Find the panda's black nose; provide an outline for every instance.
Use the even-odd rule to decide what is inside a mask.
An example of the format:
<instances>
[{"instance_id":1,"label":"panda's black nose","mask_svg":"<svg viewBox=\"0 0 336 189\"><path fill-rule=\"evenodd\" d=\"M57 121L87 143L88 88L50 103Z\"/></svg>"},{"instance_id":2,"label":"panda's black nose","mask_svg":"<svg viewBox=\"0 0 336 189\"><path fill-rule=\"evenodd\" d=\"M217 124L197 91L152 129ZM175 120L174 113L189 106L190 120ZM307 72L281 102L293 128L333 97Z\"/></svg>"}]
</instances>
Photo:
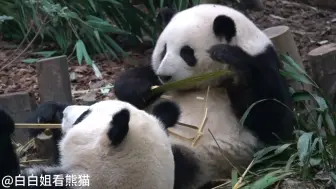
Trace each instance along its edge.
<instances>
[{"instance_id":1,"label":"panda's black nose","mask_svg":"<svg viewBox=\"0 0 336 189\"><path fill-rule=\"evenodd\" d=\"M163 82L168 82L172 77L173 76L162 75L158 75L159 79Z\"/></svg>"}]
</instances>

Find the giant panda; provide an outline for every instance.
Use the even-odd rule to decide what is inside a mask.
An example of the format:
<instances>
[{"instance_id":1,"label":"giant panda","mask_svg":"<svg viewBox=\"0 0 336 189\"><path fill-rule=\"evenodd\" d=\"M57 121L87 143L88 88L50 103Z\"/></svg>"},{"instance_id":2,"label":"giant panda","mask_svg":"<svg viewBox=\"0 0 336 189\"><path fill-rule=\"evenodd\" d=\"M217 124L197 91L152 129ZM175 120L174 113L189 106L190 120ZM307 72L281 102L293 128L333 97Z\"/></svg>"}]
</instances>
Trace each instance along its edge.
<instances>
[{"instance_id":1,"label":"giant panda","mask_svg":"<svg viewBox=\"0 0 336 189\"><path fill-rule=\"evenodd\" d=\"M27 187L29 176L39 176L48 175L53 180L56 174L63 182L60 186L53 182L49 188L75 188L118 189L131 189L135 188L144 189L155 189L159 188L168 189L172 189L174 184L174 163L171 145L168 138L166 128L173 126L178 119L180 112L179 108L175 103L167 101L158 104L155 108L155 113L151 115L144 111L136 108L128 103L116 100L109 100L96 103L90 106L67 106L62 113L62 128L63 136L59 143L60 155L60 165L52 166L35 166L21 170L13 147L11 141L11 135L14 130L14 123L10 116L4 111L0 109L0 118L1 122L0 133L0 176L1 180L9 175L13 177L21 175L25 177L25 188L44 188L39 183L35 186ZM66 186L66 181L69 175L73 175L77 178L81 175L89 175L89 186L78 186L78 179L77 186ZM164 111L167 109L171 110L168 112ZM49 110L53 109L49 106Z\"/></svg>"},{"instance_id":2,"label":"giant panda","mask_svg":"<svg viewBox=\"0 0 336 189\"><path fill-rule=\"evenodd\" d=\"M152 87L194 76L199 74L221 70L232 70L234 74L205 81L191 87L189 86L169 93L174 100L188 104L188 94L208 91L208 118L203 131L203 135L194 147L180 138L170 135L175 161L175 183L174 188L197 188L212 180L230 177L232 169L236 168L240 171L244 170L251 162L256 151L268 145L274 145L280 142L292 139L294 121L292 113L292 101L288 83L282 76L279 70L281 66L275 49L269 38L249 19L239 11L226 6L211 4L202 4L173 14L167 8L160 12L160 18L164 18L167 24L158 39L152 54L150 65L134 68L124 72L115 80L114 90L116 97L120 100L128 102L139 108L150 112L152 105L160 101L161 97L166 94L162 92L153 94ZM194 104L191 100L187 107L181 110L189 113L182 116L186 120L198 119L198 114L193 114ZM243 125L240 120L250 107L251 109Z\"/></svg>"}]
</instances>

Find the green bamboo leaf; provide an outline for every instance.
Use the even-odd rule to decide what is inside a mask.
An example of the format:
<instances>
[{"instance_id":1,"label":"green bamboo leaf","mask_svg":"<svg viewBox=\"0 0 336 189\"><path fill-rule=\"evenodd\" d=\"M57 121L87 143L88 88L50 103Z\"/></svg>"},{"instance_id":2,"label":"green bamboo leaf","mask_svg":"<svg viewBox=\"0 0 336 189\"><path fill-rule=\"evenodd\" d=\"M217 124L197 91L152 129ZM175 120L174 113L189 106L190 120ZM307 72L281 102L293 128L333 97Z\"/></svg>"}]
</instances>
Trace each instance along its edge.
<instances>
[{"instance_id":1,"label":"green bamboo leaf","mask_svg":"<svg viewBox=\"0 0 336 189\"><path fill-rule=\"evenodd\" d=\"M122 29L128 31L130 27L130 26L128 22L125 18L124 14L123 14L119 11L121 10L116 8L112 6L110 7L109 8L109 12L108 10L109 16L116 24L117 22L117 26Z\"/></svg>"},{"instance_id":2,"label":"green bamboo leaf","mask_svg":"<svg viewBox=\"0 0 336 189\"><path fill-rule=\"evenodd\" d=\"M320 131L322 128L322 121L323 123L322 115L320 114L318 115L317 124L317 129Z\"/></svg>"},{"instance_id":3,"label":"green bamboo leaf","mask_svg":"<svg viewBox=\"0 0 336 189\"><path fill-rule=\"evenodd\" d=\"M99 32L96 30L94 30L94 34L99 43L100 43L100 39Z\"/></svg>"},{"instance_id":4,"label":"green bamboo leaf","mask_svg":"<svg viewBox=\"0 0 336 189\"><path fill-rule=\"evenodd\" d=\"M317 103L319 107L318 110L319 111L323 112L328 109L328 106L325 100L321 97L315 94L313 94L307 91L299 91L301 92L297 92L292 95L293 101L296 102L304 101L309 100L313 100Z\"/></svg>"},{"instance_id":5,"label":"green bamboo leaf","mask_svg":"<svg viewBox=\"0 0 336 189\"><path fill-rule=\"evenodd\" d=\"M163 8L164 2L164 0L160 0L160 8Z\"/></svg>"},{"instance_id":6,"label":"green bamboo leaf","mask_svg":"<svg viewBox=\"0 0 336 189\"><path fill-rule=\"evenodd\" d=\"M233 169L231 173L231 179L232 189L238 181L238 173L236 169Z\"/></svg>"},{"instance_id":7,"label":"green bamboo leaf","mask_svg":"<svg viewBox=\"0 0 336 189\"><path fill-rule=\"evenodd\" d=\"M307 158L309 157L311 148L312 138L313 132L308 132L310 133L305 133L300 136L297 143L297 146L299 157L300 162L304 165L307 163Z\"/></svg>"},{"instance_id":8,"label":"green bamboo leaf","mask_svg":"<svg viewBox=\"0 0 336 189\"><path fill-rule=\"evenodd\" d=\"M285 167L285 171L289 171L291 167L291 166L295 160L298 156L298 153L293 153L295 154L291 155L287 162Z\"/></svg>"},{"instance_id":9,"label":"green bamboo leaf","mask_svg":"<svg viewBox=\"0 0 336 189\"><path fill-rule=\"evenodd\" d=\"M292 98L294 102L306 101L310 100L314 100L313 96L308 93L309 92L303 91L299 91L301 92L294 92L296 93L292 94Z\"/></svg>"},{"instance_id":10,"label":"green bamboo leaf","mask_svg":"<svg viewBox=\"0 0 336 189\"><path fill-rule=\"evenodd\" d=\"M268 159L272 158L280 154L286 150L291 144L283 144L285 145L277 146L272 146L265 149L263 150L265 151L258 151L260 152L256 154L254 163L256 164L262 162L263 162ZM274 153L270 153L268 152L274 151ZM270 154L266 156L267 152L268 153Z\"/></svg>"},{"instance_id":11,"label":"green bamboo leaf","mask_svg":"<svg viewBox=\"0 0 336 189\"><path fill-rule=\"evenodd\" d=\"M309 165L313 167L314 166L320 165L322 161L322 159L320 158L310 158L309 163Z\"/></svg>"},{"instance_id":12,"label":"green bamboo leaf","mask_svg":"<svg viewBox=\"0 0 336 189\"><path fill-rule=\"evenodd\" d=\"M107 35L103 35L103 37L106 41L106 43L118 52L122 54L123 56L126 55L126 52L124 51L123 50L114 40Z\"/></svg>"},{"instance_id":13,"label":"green bamboo leaf","mask_svg":"<svg viewBox=\"0 0 336 189\"><path fill-rule=\"evenodd\" d=\"M177 89L181 87L185 87L187 85L194 85L202 81L211 79L219 77L219 76L228 75L232 74L232 72L227 70L219 70L221 71L217 71L203 74L191 77L181 80L167 83L156 88L152 90L152 93L158 93L167 91Z\"/></svg>"},{"instance_id":14,"label":"green bamboo leaf","mask_svg":"<svg viewBox=\"0 0 336 189\"><path fill-rule=\"evenodd\" d=\"M293 60L290 56L282 54L278 55L280 56L280 60L281 59L287 63L295 69L301 74L306 74L306 72Z\"/></svg>"},{"instance_id":15,"label":"green bamboo leaf","mask_svg":"<svg viewBox=\"0 0 336 189\"><path fill-rule=\"evenodd\" d=\"M93 28L100 31L104 32L108 32L116 34L129 34L129 33L121 29L115 27L109 23L101 19L96 17L95 19L89 19L86 23ZM90 18L93 17L92 15Z\"/></svg>"},{"instance_id":16,"label":"green bamboo leaf","mask_svg":"<svg viewBox=\"0 0 336 189\"><path fill-rule=\"evenodd\" d=\"M313 142L311 147L311 151L314 152L318 143L320 138L315 138Z\"/></svg>"},{"instance_id":17,"label":"green bamboo leaf","mask_svg":"<svg viewBox=\"0 0 336 189\"><path fill-rule=\"evenodd\" d=\"M120 7L118 8L123 8L122 2L121 4L118 0L98 0L101 2L108 2L114 5L115 6Z\"/></svg>"},{"instance_id":18,"label":"green bamboo leaf","mask_svg":"<svg viewBox=\"0 0 336 189\"><path fill-rule=\"evenodd\" d=\"M187 7L189 3L189 0L180 0L179 5L179 10L185 10Z\"/></svg>"},{"instance_id":19,"label":"green bamboo leaf","mask_svg":"<svg viewBox=\"0 0 336 189\"><path fill-rule=\"evenodd\" d=\"M289 56L282 54L279 55L280 60L282 60L284 64L284 68L285 72L281 71L283 72L280 73L287 77L294 79L294 80L309 84L315 86L317 89L318 87L316 84L302 68Z\"/></svg>"},{"instance_id":20,"label":"green bamboo leaf","mask_svg":"<svg viewBox=\"0 0 336 189\"><path fill-rule=\"evenodd\" d=\"M298 74L295 72L285 71L281 70L280 72L284 77L295 80L296 81L311 85L313 85L313 83L303 75ZM283 67L286 68L286 66Z\"/></svg>"},{"instance_id":21,"label":"green bamboo leaf","mask_svg":"<svg viewBox=\"0 0 336 189\"><path fill-rule=\"evenodd\" d=\"M333 183L336 184L336 172L335 171L331 171L330 174L330 178L331 178Z\"/></svg>"},{"instance_id":22,"label":"green bamboo leaf","mask_svg":"<svg viewBox=\"0 0 336 189\"><path fill-rule=\"evenodd\" d=\"M52 35L49 37L53 38L54 38L54 39L57 43L59 47L63 50L64 50L67 45L66 46L65 41L61 34L53 28L49 28Z\"/></svg>"},{"instance_id":23,"label":"green bamboo leaf","mask_svg":"<svg viewBox=\"0 0 336 189\"><path fill-rule=\"evenodd\" d=\"M88 65L92 65L93 63L93 62L86 50L86 47L84 47L84 58L86 62Z\"/></svg>"},{"instance_id":24,"label":"green bamboo leaf","mask_svg":"<svg viewBox=\"0 0 336 189\"><path fill-rule=\"evenodd\" d=\"M313 95L315 99L319 106L319 111L323 112L327 110L328 108L327 101L326 103L325 99L319 96L315 95Z\"/></svg>"},{"instance_id":25,"label":"green bamboo leaf","mask_svg":"<svg viewBox=\"0 0 336 189\"><path fill-rule=\"evenodd\" d=\"M81 64L83 59L84 55L85 46L82 40L78 40L76 43L75 48L76 46L76 52L78 63Z\"/></svg>"},{"instance_id":26,"label":"green bamboo leaf","mask_svg":"<svg viewBox=\"0 0 336 189\"><path fill-rule=\"evenodd\" d=\"M279 154L286 150L286 149L290 147L290 145L293 145L291 144L285 144L281 145L278 149L275 149L277 150L273 153L278 154Z\"/></svg>"},{"instance_id":27,"label":"green bamboo leaf","mask_svg":"<svg viewBox=\"0 0 336 189\"><path fill-rule=\"evenodd\" d=\"M44 58L48 58L55 54L56 53L58 52L56 51L42 51L38 52L34 52L30 54L35 55L40 55L44 57Z\"/></svg>"},{"instance_id":28,"label":"green bamboo leaf","mask_svg":"<svg viewBox=\"0 0 336 189\"><path fill-rule=\"evenodd\" d=\"M91 65L97 78L102 78L102 75L99 69L96 65L94 61L92 61Z\"/></svg>"},{"instance_id":29,"label":"green bamboo leaf","mask_svg":"<svg viewBox=\"0 0 336 189\"><path fill-rule=\"evenodd\" d=\"M335 131L336 133L335 128L335 126L333 121L331 117L327 112L325 115L325 119L327 127L329 130L331 135L334 136L335 136Z\"/></svg>"},{"instance_id":30,"label":"green bamboo leaf","mask_svg":"<svg viewBox=\"0 0 336 189\"><path fill-rule=\"evenodd\" d=\"M106 85L106 86L101 88L100 91L102 94L107 95L114 86L110 84Z\"/></svg>"},{"instance_id":31,"label":"green bamboo leaf","mask_svg":"<svg viewBox=\"0 0 336 189\"><path fill-rule=\"evenodd\" d=\"M105 50L109 52L114 58L118 59L118 57L114 51L104 42L102 44L105 48Z\"/></svg>"},{"instance_id":32,"label":"green bamboo leaf","mask_svg":"<svg viewBox=\"0 0 336 189\"><path fill-rule=\"evenodd\" d=\"M182 9L181 10L182 6L182 1L184 0L178 0L178 4L177 8L178 6L178 11L181 11Z\"/></svg>"},{"instance_id":33,"label":"green bamboo leaf","mask_svg":"<svg viewBox=\"0 0 336 189\"><path fill-rule=\"evenodd\" d=\"M318 143L319 145L319 149L321 153L325 148L324 147L323 141L320 137Z\"/></svg>"},{"instance_id":34,"label":"green bamboo leaf","mask_svg":"<svg viewBox=\"0 0 336 189\"><path fill-rule=\"evenodd\" d=\"M94 10L96 12L97 12L94 2L92 0L88 0L91 6Z\"/></svg>"},{"instance_id":35,"label":"green bamboo leaf","mask_svg":"<svg viewBox=\"0 0 336 189\"><path fill-rule=\"evenodd\" d=\"M103 53L104 47L102 46L100 41L97 41L96 37L92 35L87 35L87 39L89 40L91 48L93 47L94 51L97 53Z\"/></svg>"},{"instance_id":36,"label":"green bamboo leaf","mask_svg":"<svg viewBox=\"0 0 336 189\"><path fill-rule=\"evenodd\" d=\"M272 151L274 151L280 147L279 145L275 146L270 146L262 149L258 151L254 154L254 158L257 160L261 159L263 157L267 154L271 152Z\"/></svg>"},{"instance_id":37,"label":"green bamboo leaf","mask_svg":"<svg viewBox=\"0 0 336 189\"><path fill-rule=\"evenodd\" d=\"M288 172L287 172L280 170L276 170L278 171L274 171L267 174L260 179L259 179L252 184L248 186L242 188L247 189L264 189L269 187L275 183L293 174L294 173Z\"/></svg>"},{"instance_id":38,"label":"green bamboo leaf","mask_svg":"<svg viewBox=\"0 0 336 189\"><path fill-rule=\"evenodd\" d=\"M149 0L148 2L150 7L149 6L151 13L152 11L152 13L154 16L156 11L153 0Z\"/></svg>"},{"instance_id":39,"label":"green bamboo leaf","mask_svg":"<svg viewBox=\"0 0 336 189\"><path fill-rule=\"evenodd\" d=\"M92 65L92 61L86 49L85 45L82 40L78 40L76 44L76 48L78 61L80 61L80 65L83 57L84 55L84 58L86 62L86 64L91 65Z\"/></svg>"},{"instance_id":40,"label":"green bamboo leaf","mask_svg":"<svg viewBox=\"0 0 336 189\"><path fill-rule=\"evenodd\" d=\"M192 0L194 6L200 4L200 0Z\"/></svg>"},{"instance_id":41,"label":"green bamboo leaf","mask_svg":"<svg viewBox=\"0 0 336 189\"><path fill-rule=\"evenodd\" d=\"M29 58L22 60L22 62L32 64L32 63L36 63L39 59Z\"/></svg>"}]
</instances>

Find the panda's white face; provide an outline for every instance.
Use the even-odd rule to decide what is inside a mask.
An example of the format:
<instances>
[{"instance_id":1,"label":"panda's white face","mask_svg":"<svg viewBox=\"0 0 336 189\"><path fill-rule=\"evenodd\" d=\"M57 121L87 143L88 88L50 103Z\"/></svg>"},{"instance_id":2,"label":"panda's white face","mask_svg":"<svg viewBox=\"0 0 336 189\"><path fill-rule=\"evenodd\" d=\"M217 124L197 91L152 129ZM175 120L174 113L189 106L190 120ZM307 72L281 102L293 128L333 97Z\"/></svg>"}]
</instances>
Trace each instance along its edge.
<instances>
[{"instance_id":1,"label":"panda's white face","mask_svg":"<svg viewBox=\"0 0 336 189\"><path fill-rule=\"evenodd\" d=\"M77 173L90 174L90 186L96 186L102 188L121 188L125 185L130 188L149 188L155 187L173 188L174 178L174 167L173 156L170 143L166 132L161 122L155 117L124 102L115 100L102 101L90 106L79 106L77 105L69 106L63 111L64 116L62 124L62 128L66 129L64 137L60 143L61 164L67 169Z\"/></svg>"},{"instance_id":2,"label":"panda's white face","mask_svg":"<svg viewBox=\"0 0 336 189\"><path fill-rule=\"evenodd\" d=\"M183 79L206 72L211 72L223 69L227 69L228 65L214 62L209 56L207 52L211 46L218 44L228 44L236 45L240 47L251 55L254 55L261 52L266 45L270 44L270 41L265 34L256 27L252 22L239 12L231 8L225 6L208 4L202 4L185 10L178 13L173 17L160 35L157 42L152 55L152 67L162 83ZM214 21L216 17L221 15L225 15L232 19L235 24L230 26L224 25L219 26L221 31L225 32L224 36L217 36L214 32ZM225 39L227 37L231 38L229 42ZM225 34L232 34L226 37Z\"/></svg>"},{"instance_id":3,"label":"panda's white face","mask_svg":"<svg viewBox=\"0 0 336 189\"><path fill-rule=\"evenodd\" d=\"M207 51L211 46L220 43L212 31L212 23L207 17L197 16L191 12L180 12L173 18L160 35L152 55L152 66L158 76L171 76L169 80L164 77L159 77L162 83L179 80L208 71L210 72L221 69L225 69L227 65L216 63L209 57Z\"/></svg>"}]
</instances>

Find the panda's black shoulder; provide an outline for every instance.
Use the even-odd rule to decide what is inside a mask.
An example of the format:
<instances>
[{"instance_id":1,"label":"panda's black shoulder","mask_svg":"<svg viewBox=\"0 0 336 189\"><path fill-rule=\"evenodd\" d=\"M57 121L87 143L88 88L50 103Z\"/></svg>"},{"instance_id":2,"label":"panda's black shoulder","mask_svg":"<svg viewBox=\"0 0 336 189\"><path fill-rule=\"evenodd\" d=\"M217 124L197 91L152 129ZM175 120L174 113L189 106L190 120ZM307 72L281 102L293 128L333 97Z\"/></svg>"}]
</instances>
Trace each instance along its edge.
<instances>
[{"instance_id":1,"label":"panda's black shoulder","mask_svg":"<svg viewBox=\"0 0 336 189\"><path fill-rule=\"evenodd\" d=\"M258 63L263 62L268 66L272 66L275 69L280 69L281 67L280 60L278 59L278 55L273 45L271 43L265 46L263 51L258 54L254 56L251 56L253 63L257 65Z\"/></svg>"}]
</instances>

